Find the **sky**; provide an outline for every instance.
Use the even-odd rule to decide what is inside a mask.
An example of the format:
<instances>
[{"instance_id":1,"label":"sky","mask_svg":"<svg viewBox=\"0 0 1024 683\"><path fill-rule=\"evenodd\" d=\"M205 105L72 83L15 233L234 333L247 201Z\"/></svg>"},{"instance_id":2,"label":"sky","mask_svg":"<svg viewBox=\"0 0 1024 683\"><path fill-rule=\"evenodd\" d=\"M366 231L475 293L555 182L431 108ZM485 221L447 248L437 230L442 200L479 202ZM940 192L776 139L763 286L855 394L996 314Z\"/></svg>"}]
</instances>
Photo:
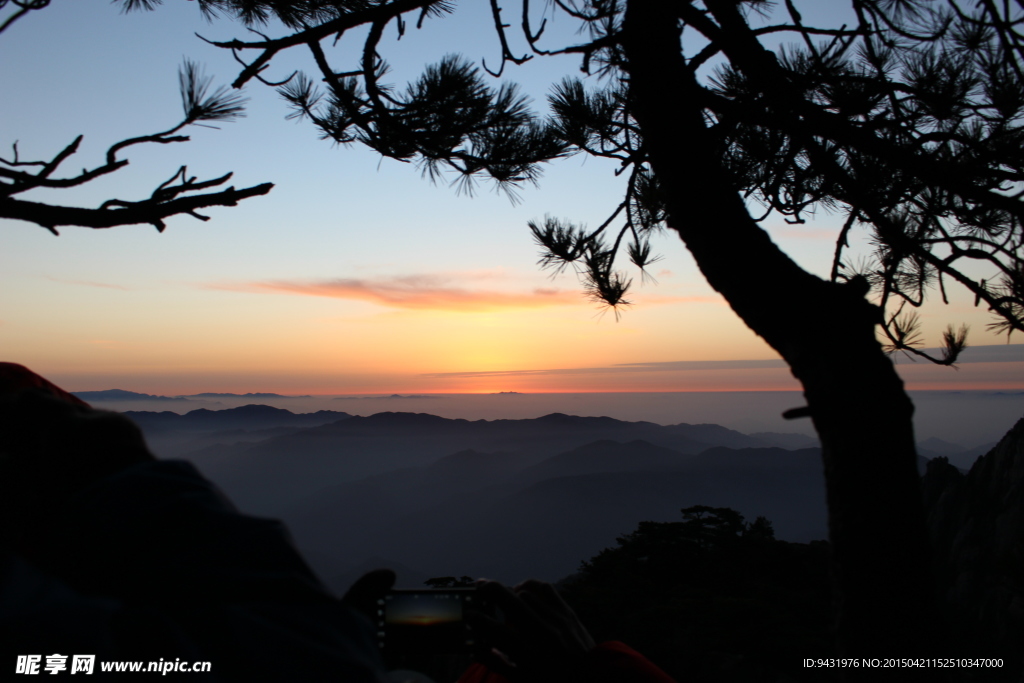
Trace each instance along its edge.
<instances>
[{"instance_id":1,"label":"sky","mask_svg":"<svg viewBox=\"0 0 1024 683\"><path fill-rule=\"evenodd\" d=\"M620 319L588 302L572 272L555 276L540 269L526 222L550 215L593 226L600 224L620 200L622 184L612 166L579 155L548 166L538 188L524 187L518 204L482 183L471 198L442 183L432 184L413 166L320 140L310 124L285 120L287 107L271 88L249 85L247 117L215 128L192 127L190 143L133 147L128 168L80 188L24 194L25 199L93 207L110 198L142 199L183 165L201 180L233 171L238 188L273 181L271 194L209 211L210 222L174 216L162 235L149 225L105 229L63 228L59 237L29 223L0 220L0 347L4 360L23 363L71 390L125 389L170 396L208 391L314 394L393 393L787 391L799 388L775 353L748 329L704 281L679 239L665 233L652 241L663 258L651 270L658 283L638 287ZM240 70L230 54L197 39L247 38L244 28L228 21L204 22L194 3L169 2L155 11L123 15L105 0L56 0L46 9L29 14L0 36L0 155L9 158L15 140L22 159L49 159L78 135L85 135L80 151L64 165L66 174L99 164L106 147L123 138L165 130L181 120L176 71L186 56L202 64L218 85L230 83ZM970 324L972 348L958 371L899 359L899 369L911 390L1024 389L1024 348L984 331L991 317L958 291L949 305L927 305L922 312L925 346L935 347L946 324ZM393 30L381 47L397 85L452 51L493 64L500 53L485 2L460 3L453 17L428 22L396 43ZM782 248L812 273L827 275L838 230L838 217L822 214L805 226L768 220L764 226ZM549 85L579 70L575 57L535 60L507 71L543 112ZM274 80L313 66L304 53L277 58L265 76ZM330 53L338 68L352 68L359 40L351 40ZM548 28L553 42L572 39L574 26L562 17Z\"/></svg>"}]
</instances>

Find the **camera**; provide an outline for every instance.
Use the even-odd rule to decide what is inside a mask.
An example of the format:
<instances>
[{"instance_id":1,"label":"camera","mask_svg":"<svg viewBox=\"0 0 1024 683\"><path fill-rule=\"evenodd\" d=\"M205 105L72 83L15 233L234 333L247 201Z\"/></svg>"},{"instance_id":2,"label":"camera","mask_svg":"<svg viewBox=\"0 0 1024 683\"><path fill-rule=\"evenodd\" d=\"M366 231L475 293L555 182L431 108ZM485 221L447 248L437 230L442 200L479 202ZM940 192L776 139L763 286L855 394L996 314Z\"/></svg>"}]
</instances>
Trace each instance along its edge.
<instances>
[{"instance_id":1,"label":"camera","mask_svg":"<svg viewBox=\"0 0 1024 683\"><path fill-rule=\"evenodd\" d=\"M378 600L377 619L377 632L378 642L385 656L422 654L427 655L458 654L471 652L474 642L472 630L466 619L471 612L490 612L473 587L460 588L432 589L394 589Z\"/></svg>"}]
</instances>

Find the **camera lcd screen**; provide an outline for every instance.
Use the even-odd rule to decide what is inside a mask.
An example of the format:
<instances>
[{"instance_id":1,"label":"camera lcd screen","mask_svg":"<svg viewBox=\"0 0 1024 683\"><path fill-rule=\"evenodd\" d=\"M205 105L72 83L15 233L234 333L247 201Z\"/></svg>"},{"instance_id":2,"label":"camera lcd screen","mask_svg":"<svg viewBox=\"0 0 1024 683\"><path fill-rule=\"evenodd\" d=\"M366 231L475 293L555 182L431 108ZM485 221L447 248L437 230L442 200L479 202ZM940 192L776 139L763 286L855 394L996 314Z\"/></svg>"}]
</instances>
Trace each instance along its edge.
<instances>
[{"instance_id":1,"label":"camera lcd screen","mask_svg":"<svg viewBox=\"0 0 1024 683\"><path fill-rule=\"evenodd\" d=\"M393 590L380 601L378 616L378 634L382 646L393 652L429 651L436 653L464 652L471 643L468 629L464 620L466 609L474 603L474 591L470 589L450 589L446 590Z\"/></svg>"}]
</instances>

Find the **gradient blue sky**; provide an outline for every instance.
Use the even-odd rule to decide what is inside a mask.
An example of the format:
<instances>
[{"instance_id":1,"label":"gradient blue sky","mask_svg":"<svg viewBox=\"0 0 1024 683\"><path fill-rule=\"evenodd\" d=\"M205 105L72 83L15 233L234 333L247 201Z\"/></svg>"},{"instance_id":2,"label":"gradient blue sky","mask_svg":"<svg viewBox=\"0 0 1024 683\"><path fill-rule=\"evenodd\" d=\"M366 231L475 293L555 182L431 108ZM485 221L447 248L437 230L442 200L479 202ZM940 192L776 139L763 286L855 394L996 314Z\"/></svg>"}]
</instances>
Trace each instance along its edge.
<instances>
[{"instance_id":1,"label":"gradient blue sky","mask_svg":"<svg viewBox=\"0 0 1024 683\"><path fill-rule=\"evenodd\" d=\"M360 147L340 148L319 140L310 125L285 121L286 107L271 89L250 85L248 117L215 130L193 126L191 143L132 148L128 169L72 191L31 193L24 198L92 207L111 197L139 200L183 165L202 179L234 171L238 187L273 181L274 191L234 208L212 209L207 224L186 216L172 218L164 235L145 225L102 231L68 228L58 237L29 224L5 220L0 228L0 342L4 359L26 364L74 390L117 387L167 395L211 391L306 393L395 392L776 390L797 388L783 367L734 365L685 369L672 363L777 359L704 282L681 242L668 233L654 241L664 259L653 268L659 284L636 289L635 303L618 322L583 298L574 276L542 273L525 223L549 214L596 226L614 208L622 188L610 165L577 156L549 166L539 188L526 187L518 205L482 184L472 199L424 180L414 166L381 159ZM239 72L230 54L200 42L195 31L215 40L246 36L244 29L229 22L205 23L194 3L173 0L154 12L123 15L105 0L54 0L51 6L21 20L0 37L0 156L17 140L22 158L49 158L82 132L82 150L65 164L67 174L98 163L111 142L172 127L182 116L175 74L184 57L196 59L224 85ZM460 2L455 16L413 29L396 45L392 34L381 47L398 85L450 51L493 62L498 49L485 2ZM917 364L899 365L912 388L1024 388L1024 347L1013 347L1010 360L965 363L960 372ZM773 238L805 267L823 276L829 268L837 224L825 214L805 227L767 222ZM923 313L925 345L934 346L947 322L971 324L974 345L1003 344L984 329L990 317L959 291L950 306L927 306ZM579 70L575 57L533 61L508 72L543 109L548 84ZM303 53L280 55L267 75L272 79L312 65ZM549 30L553 38L571 38L574 26L562 17ZM359 41L338 48L335 64L346 69ZM843 7L844 3L814 3L817 12Z\"/></svg>"}]
</instances>

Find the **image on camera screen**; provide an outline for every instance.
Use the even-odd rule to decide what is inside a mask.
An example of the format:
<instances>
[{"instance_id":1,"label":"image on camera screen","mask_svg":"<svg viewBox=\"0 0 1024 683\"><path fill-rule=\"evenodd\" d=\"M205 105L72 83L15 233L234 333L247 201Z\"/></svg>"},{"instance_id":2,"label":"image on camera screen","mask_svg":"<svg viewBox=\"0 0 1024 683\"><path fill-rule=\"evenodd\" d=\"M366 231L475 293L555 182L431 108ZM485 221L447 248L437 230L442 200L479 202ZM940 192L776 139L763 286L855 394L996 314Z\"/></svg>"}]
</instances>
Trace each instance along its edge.
<instances>
[{"instance_id":1,"label":"image on camera screen","mask_svg":"<svg viewBox=\"0 0 1024 683\"><path fill-rule=\"evenodd\" d=\"M468 633L464 618L465 607L472 602L471 591L397 591L389 594L384 598L379 615L379 633L383 647L392 652L408 651L457 652L465 650L468 644Z\"/></svg>"}]
</instances>

